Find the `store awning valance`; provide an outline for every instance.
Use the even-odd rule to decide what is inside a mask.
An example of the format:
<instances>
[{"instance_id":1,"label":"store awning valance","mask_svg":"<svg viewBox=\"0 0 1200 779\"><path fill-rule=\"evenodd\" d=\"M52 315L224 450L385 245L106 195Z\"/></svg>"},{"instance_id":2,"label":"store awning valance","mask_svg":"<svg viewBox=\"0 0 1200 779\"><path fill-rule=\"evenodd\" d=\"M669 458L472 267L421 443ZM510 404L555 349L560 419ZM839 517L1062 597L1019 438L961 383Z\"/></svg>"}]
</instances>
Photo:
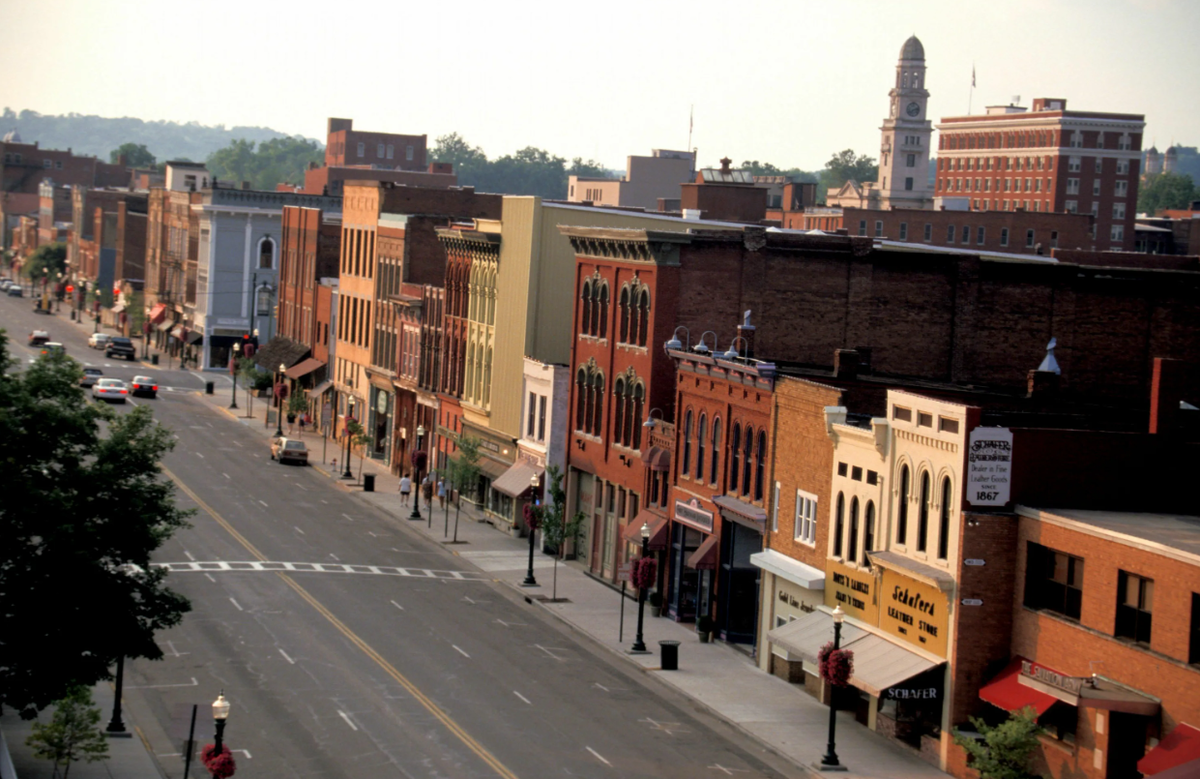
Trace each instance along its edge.
<instances>
[{"instance_id":1,"label":"store awning valance","mask_svg":"<svg viewBox=\"0 0 1200 779\"><path fill-rule=\"evenodd\" d=\"M1200 729L1185 723L1180 723L1138 762L1137 767L1140 772L1148 776L1165 779L1176 776L1180 778L1200 775ZM1188 767L1196 770L1195 774L1185 772Z\"/></svg>"},{"instance_id":2,"label":"store awning valance","mask_svg":"<svg viewBox=\"0 0 1200 779\"><path fill-rule=\"evenodd\" d=\"M481 474L494 481L502 476L511 466L506 463L501 463L486 457L481 457L478 462L478 466L480 470Z\"/></svg>"},{"instance_id":3,"label":"store awning valance","mask_svg":"<svg viewBox=\"0 0 1200 779\"><path fill-rule=\"evenodd\" d=\"M670 471L671 454L670 450L658 447L652 446L642 458L645 465L652 470L657 471Z\"/></svg>"},{"instance_id":4,"label":"store awning valance","mask_svg":"<svg viewBox=\"0 0 1200 779\"><path fill-rule=\"evenodd\" d=\"M165 317L167 307L165 304L159 303L152 307L149 317L149 322L154 325L157 325L162 322Z\"/></svg>"},{"instance_id":5,"label":"store awning valance","mask_svg":"<svg viewBox=\"0 0 1200 779\"><path fill-rule=\"evenodd\" d=\"M157 330L161 332L168 332L177 325L172 321L163 321L156 324Z\"/></svg>"},{"instance_id":6,"label":"store awning valance","mask_svg":"<svg viewBox=\"0 0 1200 779\"><path fill-rule=\"evenodd\" d=\"M659 551L667 548L667 541L669 534L669 524L665 517L660 517L649 514L644 514L627 524L622 532L623 540L640 546L642 541L641 531L642 525L646 523L649 534L646 548L651 551Z\"/></svg>"},{"instance_id":7,"label":"store awning valance","mask_svg":"<svg viewBox=\"0 0 1200 779\"><path fill-rule=\"evenodd\" d=\"M319 397L332 388L334 383L330 378L325 381L320 383L311 390L309 394L313 397Z\"/></svg>"},{"instance_id":8,"label":"store awning valance","mask_svg":"<svg viewBox=\"0 0 1200 779\"><path fill-rule=\"evenodd\" d=\"M183 340L183 330L182 326L177 326L170 331L170 335L178 340Z\"/></svg>"},{"instance_id":9,"label":"store awning valance","mask_svg":"<svg viewBox=\"0 0 1200 779\"><path fill-rule=\"evenodd\" d=\"M288 377L295 380L307 375L321 367L325 367L325 362L314 358L308 358L287 369L284 374Z\"/></svg>"},{"instance_id":10,"label":"store awning valance","mask_svg":"<svg viewBox=\"0 0 1200 779\"><path fill-rule=\"evenodd\" d=\"M719 549L718 545L719 539L717 535L709 535L693 553L687 559L686 566L697 570L716 570L719 560Z\"/></svg>"},{"instance_id":11,"label":"store awning valance","mask_svg":"<svg viewBox=\"0 0 1200 779\"><path fill-rule=\"evenodd\" d=\"M492 488L509 496L515 498L519 497L531 489L531 479L535 476L540 477L544 470L543 468L527 461L518 461L492 483Z\"/></svg>"},{"instance_id":12,"label":"store awning valance","mask_svg":"<svg viewBox=\"0 0 1200 779\"><path fill-rule=\"evenodd\" d=\"M831 615L827 612L819 610L805 615L768 632L768 639L777 646L811 663L816 663L820 648L834 639L834 625ZM843 623L840 647L845 648L866 635L866 631L847 623Z\"/></svg>"},{"instance_id":13,"label":"store awning valance","mask_svg":"<svg viewBox=\"0 0 1200 779\"><path fill-rule=\"evenodd\" d=\"M187 344L192 345L200 344L203 340L203 333L198 330L188 330L186 336L185 340Z\"/></svg>"},{"instance_id":14,"label":"store awning valance","mask_svg":"<svg viewBox=\"0 0 1200 779\"><path fill-rule=\"evenodd\" d=\"M824 590L825 574L823 570L801 562L774 550L767 550L750 555L751 564L801 586L813 590Z\"/></svg>"},{"instance_id":15,"label":"store awning valance","mask_svg":"<svg viewBox=\"0 0 1200 779\"><path fill-rule=\"evenodd\" d=\"M1009 664L980 690L979 697L983 700L1009 712L1017 712L1027 707L1032 707L1039 716L1059 700L1053 696L1020 683L1021 665L1027 659L1016 655Z\"/></svg>"},{"instance_id":16,"label":"store awning valance","mask_svg":"<svg viewBox=\"0 0 1200 779\"><path fill-rule=\"evenodd\" d=\"M730 497L721 495L715 496L712 500L721 510L722 517L727 518L761 533L765 531L767 516L765 510L752 504Z\"/></svg>"}]
</instances>

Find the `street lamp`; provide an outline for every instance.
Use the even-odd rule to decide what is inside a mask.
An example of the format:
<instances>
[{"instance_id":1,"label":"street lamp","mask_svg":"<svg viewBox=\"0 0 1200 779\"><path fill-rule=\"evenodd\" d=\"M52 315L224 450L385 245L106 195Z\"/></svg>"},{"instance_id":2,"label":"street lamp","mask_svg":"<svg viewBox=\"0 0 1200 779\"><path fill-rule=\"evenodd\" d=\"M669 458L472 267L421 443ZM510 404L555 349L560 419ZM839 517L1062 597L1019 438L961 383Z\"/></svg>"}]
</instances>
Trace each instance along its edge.
<instances>
[{"instance_id":1,"label":"street lamp","mask_svg":"<svg viewBox=\"0 0 1200 779\"><path fill-rule=\"evenodd\" d=\"M346 442L345 468L342 477L348 479L353 479L353 474L350 465L350 455L351 439L349 423L353 418L353 412L355 403L355 399L353 395L347 395L347 412L344 418L344 426Z\"/></svg>"},{"instance_id":2,"label":"street lamp","mask_svg":"<svg viewBox=\"0 0 1200 779\"><path fill-rule=\"evenodd\" d=\"M413 508L409 518L411 520L420 520L422 517L419 510L419 505L423 490L421 483L421 461L419 457L414 456L413 461L415 469L415 477L414 484L416 488L416 497L413 502ZM416 432L417 434L417 443L414 455L422 450L425 429L423 425L418 425Z\"/></svg>"},{"instance_id":3,"label":"street lamp","mask_svg":"<svg viewBox=\"0 0 1200 779\"><path fill-rule=\"evenodd\" d=\"M646 588L639 586L638 591L638 617L636 638L631 650L634 653L647 653L647 649L643 637L644 611L644 605L646 597ZM641 557L646 559L648 542L650 531L648 524L644 521L640 529L641 545Z\"/></svg>"},{"instance_id":4,"label":"street lamp","mask_svg":"<svg viewBox=\"0 0 1200 779\"><path fill-rule=\"evenodd\" d=\"M223 734L226 722L230 709L230 705L223 694L223 689L212 705L212 709L215 726L214 753L219 755L222 751L223 745Z\"/></svg>"},{"instance_id":5,"label":"street lamp","mask_svg":"<svg viewBox=\"0 0 1200 779\"><path fill-rule=\"evenodd\" d=\"M836 723L835 690L831 684L829 712L829 727L827 751L820 761L821 767L827 770L845 770L840 765L835 748ZM840 640L841 628L845 618L845 612L841 609L840 605L836 605L832 613L835 634L833 646L834 652L840 648Z\"/></svg>"},{"instance_id":6,"label":"street lamp","mask_svg":"<svg viewBox=\"0 0 1200 779\"><path fill-rule=\"evenodd\" d=\"M278 377L276 383L275 390L277 405L277 424L276 437L283 437L282 424L282 416L283 412L282 405L283 400L282 385L282 376L287 369L287 366L281 362L278 369Z\"/></svg>"},{"instance_id":7,"label":"street lamp","mask_svg":"<svg viewBox=\"0 0 1200 779\"><path fill-rule=\"evenodd\" d=\"M534 574L534 553L536 530L532 523L529 528L529 553L527 574L520 586L537 586L537 582ZM533 474L530 479L531 500L535 506L538 504L537 493L540 483L539 475Z\"/></svg>"},{"instance_id":8,"label":"street lamp","mask_svg":"<svg viewBox=\"0 0 1200 779\"><path fill-rule=\"evenodd\" d=\"M232 345L232 354L230 370L231 370L233 385L231 399L230 409L238 409L237 400L237 389L236 382L238 370L238 362L241 346L239 342L235 341Z\"/></svg>"},{"instance_id":9,"label":"street lamp","mask_svg":"<svg viewBox=\"0 0 1200 779\"><path fill-rule=\"evenodd\" d=\"M131 735L127 732L121 716L122 698L124 654L117 658L114 705L111 719L106 728L107 735L115 737L123 737Z\"/></svg>"}]
</instances>

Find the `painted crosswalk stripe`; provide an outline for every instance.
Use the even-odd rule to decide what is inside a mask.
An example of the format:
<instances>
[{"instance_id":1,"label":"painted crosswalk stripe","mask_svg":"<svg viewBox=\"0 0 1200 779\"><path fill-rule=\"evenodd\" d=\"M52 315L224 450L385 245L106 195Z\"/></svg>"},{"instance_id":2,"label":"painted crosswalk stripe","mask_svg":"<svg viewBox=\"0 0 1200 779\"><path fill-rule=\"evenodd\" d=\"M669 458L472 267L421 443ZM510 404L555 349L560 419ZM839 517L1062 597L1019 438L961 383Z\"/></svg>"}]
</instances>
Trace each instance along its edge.
<instances>
[{"instance_id":1,"label":"painted crosswalk stripe","mask_svg":"<svg viewBox=\"0 0 1200 779\"><path fill-rule=\"evenodd\" d=\"M178 562L154 563L152 567L163 568L172 573L274 572L363 574L474 582L491 581L484 572L426 569L341 563L314 562L248 561L182 561Z\"/></svg>"}]
</instances>

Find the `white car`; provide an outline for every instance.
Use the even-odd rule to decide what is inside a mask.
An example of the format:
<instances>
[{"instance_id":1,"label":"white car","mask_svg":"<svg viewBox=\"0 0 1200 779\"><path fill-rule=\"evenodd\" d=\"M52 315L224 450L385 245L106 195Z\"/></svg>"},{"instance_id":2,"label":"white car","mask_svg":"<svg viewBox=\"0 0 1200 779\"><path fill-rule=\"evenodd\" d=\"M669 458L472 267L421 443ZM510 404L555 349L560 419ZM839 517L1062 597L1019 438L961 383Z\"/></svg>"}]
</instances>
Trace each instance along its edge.
<instances>
[{"instance_id":1,"label":"white car","mask_svg":"<svg viewBox=\"0 0 1200 779\"><path fill-rule=\"evenodd\" d=\"M104 349L110 336L106 333L101 333L97 332L88 337L88 344L91 348L98 349Z\"/></svg>"},{"instance_id":2,"label":"white car","mask_svg":"<svg viewBox=\"0 0 1200 779\"><path fill-rule=\"evenodd\" d=\"M128 388L124 382L118 379L103 378L96 381L91 390L92 398L96 400L116 401L122 403L126 402L129 392Z\"/></svg>"}]
</instances>

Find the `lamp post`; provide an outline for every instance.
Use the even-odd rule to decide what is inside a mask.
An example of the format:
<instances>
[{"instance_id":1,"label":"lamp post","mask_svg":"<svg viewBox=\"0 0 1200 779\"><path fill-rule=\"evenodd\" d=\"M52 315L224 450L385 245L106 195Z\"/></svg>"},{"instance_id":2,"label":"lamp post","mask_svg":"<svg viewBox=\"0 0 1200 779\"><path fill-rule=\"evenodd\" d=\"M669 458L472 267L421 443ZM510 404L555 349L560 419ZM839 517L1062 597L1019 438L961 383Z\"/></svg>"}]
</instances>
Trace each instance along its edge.
<instances>
[{"instance_id":1,"label":"lamp post","mask_svg":"<svg viewBox=\"0 0 1200 779\"><path fill-rule=\"evenodd\" d=\"M222 752L223 744L223 734L226 722L230 709L230 705L223 694L223 689L212 705L212 709L215 726L214 751L217 755Z\"/></svg>"},{"instance_id":2,"label":"lamp post","mask_svg":"<svg viewBox=\"0 0 1200 779\"><path fill-rule=\"evenodd\" d=\"M638 614L637 631L634 643L630 651L634 653L646 653L647 651L643 636L644 612L644 605L646 597L646 587L638 586ZM644 560L647 555L647 549L650 532L648 524L644 521L640 529L641 543L641 556Z\"/></svg>"},{"instance_id":3,"label":"lamp post","mask_svg":"<svg viewBox=\"0 0 1200 779\"><path fill-rule=\"evenodd\" d=\"M57 282L55 298L55 312L61 311L61 298L58 293L62 289L64 273L60 272L57 275Z\"/></svg>"},{"instance_id":4,"label":"lamp post","mask_svg":"<svg viewBox=\"0 0 1200 779\"><path fill-rule=\"evenodd\" d=\"M347 395L347 412L344 418L344 426L346 442L345 468L342 477L348 479L353 479L353 475L350 464L351 437L349 423L353 418L353 411L355 403L355 399L353 395Z\"/></svg>"},{"instance_id":5,"label":"lamp post","mask_svg":"<svg viewBox=\"0 0 1200 779\"><path fill-rule=\"evenodd\" d=\"M423 490L421 483L421 467L419 458L414 458L415 476L414 484L416 495L413 501L413 508L409 518L411 520L420 520L422 517L419 510L419 505ZM417 434L417 445L414 453L422 451L425 429L423 425L418 425L416 432Z\"/></svg>"},{"instance_id":6,"label":"lamp post","mask_svg":"<svg viewBox=\"0 0 1200 779\"><path fill-rule=\"evenodd\" d=\"M527 587L538 586L534 573L534 554L536 530L532 523L529 529L529 553L527 574L521 585ZM538 504L537 494L540 483L539 476L535 474L530 477L531 491L531 499L536 507Z\"/></svg>"},{"instance_id":7,"label":"lamp post","mask_svg":"<svg viewBox=\"0 0 1200 779\"><path fill-rule=\"evenodd\" d=\"M127 732L121 716L122 698L124 654L117 658L114 705L111 719L106 728L106 732L109 736L118 737L123 737L131 735Z\"/></svg>"},{"instance_id":8,"label":"lamp post","mask_svg":"<svg viewBox=\"0 0 1200 779\"><path fill-rule=\"evenodd\" d=\"M232 389L230 409L238 409L237 400L237 384L236 384L238 369L238 361L241 347L240 343L235 341L232 345L231 372L233 384Z\"/></svg>"},{"instance_id":9,"label":"lamp post","mask_svg":"<svg viewBox=\"0 0 1200 779\"><path fill-rule=\"evenodd\" d=\"M283 398L283 392L282 377L287 369L287 367L282 361L279 367L275 390L277 406L277 424L276 437L283 437L282 424L282 418L283 410L282 406Z\"/></svg>"},{"instance_id":10,"label":"lamp post","mask_svg":"<svg viewBox=\"0 0 1200 779\"><path fill-rule=\"evenodd\" d=\"M821 758L820 767L826 770L845 770L840 764L835 748L836 726L836 711L834 695L835 690L831 684L830 697L827 753ZM838 604L832 612L835 633L833 647L836 652L840 647L840 640L841 628L845 618L845 613Z\"/></svg>"}]
</instances>

